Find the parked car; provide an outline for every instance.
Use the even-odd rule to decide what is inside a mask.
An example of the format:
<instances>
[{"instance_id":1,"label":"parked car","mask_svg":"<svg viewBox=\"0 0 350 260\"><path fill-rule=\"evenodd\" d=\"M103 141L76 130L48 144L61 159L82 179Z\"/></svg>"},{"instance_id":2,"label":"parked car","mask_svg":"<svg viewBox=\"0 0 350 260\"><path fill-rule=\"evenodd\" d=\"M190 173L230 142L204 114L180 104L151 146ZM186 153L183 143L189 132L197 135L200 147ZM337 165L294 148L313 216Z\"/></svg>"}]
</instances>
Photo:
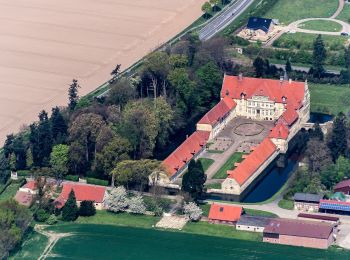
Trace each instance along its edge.
<instances>
[{"instance_id":1,"label":"parked car","mask_svg":"<svg viewBox=\"0 0 350 260\"><path fill-rule=\"evenodd\" d=\"M341 34L339 35L344 36L349 36L349 33L345 32L341 32Z\"/></svg>"}]
</instances>

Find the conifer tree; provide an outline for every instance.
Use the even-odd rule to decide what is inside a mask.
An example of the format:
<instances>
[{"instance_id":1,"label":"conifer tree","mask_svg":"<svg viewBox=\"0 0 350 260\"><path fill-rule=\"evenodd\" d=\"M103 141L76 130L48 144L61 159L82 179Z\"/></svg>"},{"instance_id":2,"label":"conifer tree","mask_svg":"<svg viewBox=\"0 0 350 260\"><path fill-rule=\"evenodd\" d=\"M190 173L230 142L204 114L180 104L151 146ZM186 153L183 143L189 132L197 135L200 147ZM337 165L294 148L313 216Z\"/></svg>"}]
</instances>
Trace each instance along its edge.
<instances>
[{"instance_id":1,"label":"conifer tree","mask_svg":"<svg viewBox=\"0 0 350 260\"><path fill-rule=\"evenodd\" d=\"M50 120L52 128L52 136L56 144L65 143L67 136L67 131L68 127L66 122L59 108L57 107L53 108L52 107L52 112Z\"/></svg>"},{"instance_id":2,"label":"conifer tree","mask_svg":"<svg viewBox=\"0 0 350 260\"><path fill-rule=\"evenodd\" d=\"M78 208L74 191L72 189L69 195L68 199L62 209L62 219L65 221L75 221L78 216L79 209Z\"/></svg>"},{"instance_id":3,"label":"conifer tree","mask_svg":"<svg viewBox=\"0 0 350 260\"><path fill-rule=\"evenodd\" d=\"M69 100L69 104L68 105L70 111L73 111L75 108L77 104L79 99L78 90L81 87L78 85L78 81L75 79L73 79L68 91Z\"/></svg>"},{"instance_id":4,"label":"conifer tree","mask_svg":"<svg viewBox=\"0 0 350 260\"><path fill-rule=\"evenodd\" d=\"M332 132L330 133L330 137L328 142L328 146L331 151L332 158L334 163L337 160L340 155L345 155L345 154L347 147L347 124L345 115L343 113L339 113L335 120L334 120Z\"/></svg>"},{"instance_id":5,"label":"conifer tree","mask_svg":"<svg viewBox=\"0 0 350 260\"><path fill-rule=\"evenodd\" d=\"M289 73L292 71L292 67L291 64L290 59L287 59L287 61L285 66L285 70L288 74Z\"/></svg>"},{"instance_id":6,"label":"conifer tree","mask_svg":"<svg viewBox=\"0 0 350 260\"><path fill-rule=\"evenodd\" d=\"M187 172L184 174L182 182L182 190L188 192L194 200L198 200L202 195L204 190L204 184L206 180L206 176L204 172L204 170L200 161L195 162L194 160L191 160L189 164Z\"/></svg>"},{"instance_id":7,"label":"conifer tree","mask_svg":"<svg viewBox=\"0 0 350 260\"><path fill-rule=\"evenodd\" d=\"M324 66L323 68L326 57L326 51L324 43L322 38L321 35L318 35L313 45L314 49L313 50L313 68L312 66L313 76L316 77L321 78L321 77L325 71Z\"/></svg>"}]
</instances>

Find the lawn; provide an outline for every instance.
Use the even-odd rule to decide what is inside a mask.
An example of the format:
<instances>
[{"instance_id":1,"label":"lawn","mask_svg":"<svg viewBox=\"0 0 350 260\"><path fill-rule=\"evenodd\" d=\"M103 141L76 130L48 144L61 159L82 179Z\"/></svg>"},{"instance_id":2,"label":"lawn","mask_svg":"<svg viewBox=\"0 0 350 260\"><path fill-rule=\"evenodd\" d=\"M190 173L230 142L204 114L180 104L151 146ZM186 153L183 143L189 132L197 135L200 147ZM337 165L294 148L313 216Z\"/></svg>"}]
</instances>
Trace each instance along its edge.
<instances>
[{"instance_id":1,"label":"lawn","mask_svg":"<svg viewBox=\"0 0 350 260\"><path fill-rule=\"evenodd\" d=\"M225 179L227 176L227 171L230 170L234 169L234 165L236 162L240 162L243 160L242 157L243 153L240 152L236 152L225 162L219 170L213 177L213 179Z\"/></svg>"},{"instance_id":2,"label":"lawn","mask_svg":"<svg viewBox=\"0 0 350 260\"><path fill-rule=\"evenodd\" d=\"M274 213L265 211L252 209L246 208L244 208L244 212L245 210L246 215L253 216L267 217L271 217L274 218L279 216L275 214Z\"/></svg>"},{"instance_id":3,"label":"lawn","mask_svg":"<svg viewBox=\"0 0 350 260\"><path fill-rule=\"evenodd\" d=\"M20 184L18 183L13 183L11 184L6 188L4 192L0 194L0 201L9 199L14 197L16 193L19 188Z\"/></svg>"},{"instance_id":4,"label":"lawn","mask_svg":"<svg viewBox=\"0 0 350 260\"><path fill-rule=\"evenodd\" d=\"M338 5L338 0L285 0L279 0L265 15L266 18L278 19L282 24L288 24L294 21L306 18L325 18L329 17L334 14L337 9Z\"/></svg>"},{"instance_id":5,"label":"lawn","mask_svg":"<svg viewBox=\"0 0 350 260\"><path fill-rule=\"evenodd\" d=\"M350 23L350 4L345 4L343 9L341 13L336 17L336 19L344 21Z\"/></svg>"},{"instance_id":6,"label":"lawn","mask_svg":"<svg viewBox=\"0 0 350 260\"><path fill-rule=\"evenodd\" d=\"M304 29L321 31L334 32L339 32L342 30L342 26L338 23L332 21L320 20L316 20L312 21L308 21L304 23L299 25L299 28Z\"/></svg>"},{"instance_id":7,"label":"lawn","mask_svg":"<svg viewBox=\"0 0 350 260\"><path fill-rule=\"evenodd\" d=\"M199 204L199 206L202 210L203 212L203 216L204 216L208 217L211 205L212 204Z\"/></svg>"},{"instance_id":8,"label":"lawn","mask_svg":"<svg viewBox=\"0 0 350 260\"><path fill-rule=\"evenodd\" d=\"M315 84L309 83L310 94L311 98L311 112L315 112L328 113L336 116L339 112L347 113L350 109L350 85L341 85L319 84Z\"/></svg>"},{"instance_id":9,"label":"lawn","mask_svg":"<svg viewBox=\"0 0 350 260\"><path fill-rule=\"evenodd\" d=\"M234 227L225 225L215 224L210 224L207 222L201 221L199 222L191 222L187 223L185 227L183 229L184 232L188 233L204 235L213 236L224 238L229 238L245 240L256 241L261 241L262 239L262 234L253 232L237 231Z\"/></svg>"},{"instance_id":10,"label":"lawn","mask_svg":"<svg viewBox=\"0 0 350 260\"><path fill-rule=\"evenodd\" d=\"M198 161L200 161L205 172L206 172L209 167L215 162L213 159L203 158L199 158Z\"/></svg>"},{"instance_id":11,"label":"lawn","mask_svg":"<svg viewBox=\"0 0 350 260\"><path fill-rule=\"evenodd\" d=\"M280 38L276 40L273 44L274 47L292 49L309 50L313 50L313 43L317 36L318 35L312 34L301 33L297 32L292 34L288 33L283 34ZM347 40L347 37L342 36L321 35L324 42L326 49L333 51L342 51Z\"/></svg>"},{"instance_id":12,"label":"lawn","mask_svg":"<svg viewBox=\"0 0 350 260\"><path fill-rule=\"evenodd\" d=\"M11 258L12 259L34 259L32 260L38 259L44 250L48 241L47 237L41 234L34 231L31 231L26 239L23 243L17 250Z\"/></svg>"},{"instance_id":13,"label":"lawn","mask_svg":"<svg viewBox=\"0 0 350 260\"><path fill-rule=\"evenodd\" d=\"M221 183L211 183L213 184L208 184L204 186L208 189L221 189Z\"/></svg>"},{"instance_id":14,"label":"lawn","mask_svg":"<svg viewBox=\"0 0 350 260\"><path fill-rule=\"evenodd\" d=\"M146 228L150 228L158 222L160 218L158 217L143 215L136 215L125 213L119 213L117 214L103 210L101 211L97 211L96 215L91 217L79 217L76 221L76 223L81 224L105 224L123 226L137 227Z\"/></svg>"},{"instance_id":15,"label":"lawn","mask_svg":"<svg viewBox=\"0 0 350 260\"><path fill-rule=\"evenodd\" d=\"M287 200L283 199L279 201L278 204L279 207L285 209L289 210L293 210L294 208L294 202L290 200Z\"/></svg>"}]
</instances>

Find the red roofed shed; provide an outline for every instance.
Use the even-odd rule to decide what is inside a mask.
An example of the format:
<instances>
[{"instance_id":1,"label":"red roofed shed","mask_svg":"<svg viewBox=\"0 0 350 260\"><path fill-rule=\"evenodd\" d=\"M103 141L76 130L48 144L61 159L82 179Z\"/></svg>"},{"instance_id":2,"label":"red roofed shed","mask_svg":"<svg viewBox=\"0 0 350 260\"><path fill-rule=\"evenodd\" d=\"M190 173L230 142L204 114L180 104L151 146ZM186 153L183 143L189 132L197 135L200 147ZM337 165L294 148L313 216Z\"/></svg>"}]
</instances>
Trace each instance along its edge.
<instances>
[{"instance_id":1,"label":"red roofed shed","mask_svg":"<svg viewBox=\"0 0 350 260\"><path fill-rule=\"evenodd\" d=\"M343 192L344 194L348 194L349 196L350 192L350 180L345 180L340 182L334 187L334 191L337 192Z\"/></svg>"},{"instance_id":2,"label":"red roofed shed","mask_svg":"<svg viewBox=\"0 0 350 260\"><path fill-rule=\"evenodd\" d=\"M233 224L234 224L239 220L242 213L242 207L238 206L231 205L215 204L215 203L211 205L211 206L208 217L210 222L214 223Z\"/></svg>"}]
</instances>

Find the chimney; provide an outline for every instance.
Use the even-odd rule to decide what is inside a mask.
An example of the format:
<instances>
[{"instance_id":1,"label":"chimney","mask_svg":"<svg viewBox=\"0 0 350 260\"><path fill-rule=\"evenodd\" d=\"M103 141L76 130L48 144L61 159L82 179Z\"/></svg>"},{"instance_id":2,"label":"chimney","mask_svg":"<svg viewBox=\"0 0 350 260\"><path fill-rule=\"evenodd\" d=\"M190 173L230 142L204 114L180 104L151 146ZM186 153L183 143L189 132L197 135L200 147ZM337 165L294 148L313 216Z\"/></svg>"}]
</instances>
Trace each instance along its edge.
<instances>
[{"instance_id":1,"label":"chimney","mask_svg":"<svg viewBox=\"0 0 350 260\"><path fill-rule=\"evenodd\" d=\"M241 73L239 73L238 77L239 81L242 81L243 79L243 74Z\"/></svg>"},{"instance_id":2,"label":"chimney","mask_svg":"<svg viewBox=\"0 0 350 260\"><path fill-rule=\"evenodd\" d=\"M280 83L282 84L284 80L284 77L282 76L280 76Z\"/></svg>"},{"instance_id":3,"label":"chimney","mask_svg":"<svg viewBox=\"0 0 350 260\"><path fill-rule=\"evenodd\" d=\"M293 83L292 82L292 79L289 79L289 84Z\"/></svg>"}]
</instances>

